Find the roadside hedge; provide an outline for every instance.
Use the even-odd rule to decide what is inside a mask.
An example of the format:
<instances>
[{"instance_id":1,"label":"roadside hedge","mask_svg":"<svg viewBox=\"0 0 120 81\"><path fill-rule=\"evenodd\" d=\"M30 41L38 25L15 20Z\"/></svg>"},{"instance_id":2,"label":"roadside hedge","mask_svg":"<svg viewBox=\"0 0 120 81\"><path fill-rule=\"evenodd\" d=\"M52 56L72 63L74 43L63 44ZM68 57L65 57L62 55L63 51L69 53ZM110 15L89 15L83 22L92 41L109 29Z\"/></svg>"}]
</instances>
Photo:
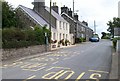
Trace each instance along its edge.
<instances>
[{"instance_id":1,"label":"roadside hedge","mask_svg":"<svg viewBox=\"0 0 120 81\"><path fill-rule=\"evenodd\" d=\"M41 45L45 44L45 33L46 31L48 35L48 39L50 39L50 31L45 28L35 27L35 29L34 30L30 29L24 30L17 28L6 28L2 30L2 48L7 49L5 48L10 48L8 49L12 48L16 48L27 47L33 45Z\"/></svg>"},{"instance_id":2,"label":"roadside hedge","mask_svg":"<svg viewBox=\"0 0 120 81\"><path fill-rule=\"evenodd\" d=\"M117 40L120 40L120 37L116 37L115 39L114 37L112 43L113 41L113 46L116 50L117 43Z\"/></svg>"}]
</instances>

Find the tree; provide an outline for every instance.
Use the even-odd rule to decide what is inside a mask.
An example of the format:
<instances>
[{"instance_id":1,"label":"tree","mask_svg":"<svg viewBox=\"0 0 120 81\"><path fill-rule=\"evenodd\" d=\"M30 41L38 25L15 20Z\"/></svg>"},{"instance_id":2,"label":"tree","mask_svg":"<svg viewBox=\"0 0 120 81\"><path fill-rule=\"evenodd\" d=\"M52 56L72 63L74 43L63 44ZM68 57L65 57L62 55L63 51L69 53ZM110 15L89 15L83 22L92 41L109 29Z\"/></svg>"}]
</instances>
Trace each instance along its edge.
<instances>
[{"instance_id":1,"label":"tree","mask_svg":"<svg viewBox=\"0 0 120 81\"><path fill-rule=\"evenodd\" d=\"M111 34L112 35L114 36L114 29L115 27L119 27L120 29L120 18L118 18L114 17L112 21L110 21L112 20L108 21L107 25L110 27L106 30L109 31Z\"/></svg>"},{"instance_id":2,"label":"tree","mask_svg":"<svg viewBox=\"0 0 120 81\"><path fill-rule=\"evenodd\" d=\"M7 4L9 3L5 1L3 2L2 3L2 28L6 28L7 26L7 28L12 27L16 27L17 25L17 20L15 11L13 7L9 4Z\"/></svg>"},{"instance_id":3,"label":"tree","mask_svg":"<svg viewBox=\"0 0 120 81\"><path fill-rule=\"evenodd\" d=\"M102 34L101 40L102 39L106 36L106 33L104 32L100 33Z\"/></svg>"}]
</instances>

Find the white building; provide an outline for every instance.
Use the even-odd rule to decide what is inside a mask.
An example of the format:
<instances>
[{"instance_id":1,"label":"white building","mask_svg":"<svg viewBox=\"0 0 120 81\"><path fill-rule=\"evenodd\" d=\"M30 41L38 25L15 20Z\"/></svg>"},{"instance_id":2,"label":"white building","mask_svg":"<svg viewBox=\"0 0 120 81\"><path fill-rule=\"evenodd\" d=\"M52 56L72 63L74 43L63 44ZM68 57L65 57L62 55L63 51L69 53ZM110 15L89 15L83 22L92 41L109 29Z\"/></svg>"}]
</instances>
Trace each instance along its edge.
<instances>
[{"instance_id":1,"label":"white building","mask_svg":"<svg viewBox=\"0 0 120 81\"><path fill-rule=\"evenodd\" d=\"M52 37L51 38L54 42L56 40L57 41L56 46L57 47L59 42L62 40L64 40L64 43L66 39L67 40L71 43L69 44L73 44L73 37L72 39L73 35L71 34L70 33L70 24L60 15L58 14L60 13L58 13L52 9L51 11L52 17L53 15L56 19L56 30L54 29L50 32L52 32ZM48 7L44 8L49 12L50 9Z\"/></svg>"},{"instance_id":2,"label":"white building","mask_svg":"<svg viewBox=\"0 0 120 81\"><path fill-rule=\"evenodd\" d=\"M34 2L33 5L34 3L34 8L32 9L25 7L21 5L18 6L18 10L21 11L17 13L20 15L18 15L22 20L22 21L26 22L26 25L30 27L34 27L36 24L42 26L47 25L48 30L49 29L49 25L50 21L49 22L50 18L49 20L50 16L49 18L50 14L50 8L45 6L45 2L44 1L42 2ZM62 17L60 17L62 16L53 9L55 8L52 8L51 13L51 32L52 36L51 34L51 40L55 43L52 43L53 46L52 47L56 48L60 45L63 46L61 45L63 44L59 44L61 40L64 40L64 44L66 39L67 40L70 42L71 45L73 41L73 35L69 33L71 32L69 32L70 24ZM56 11L57 10L57 6L55 6Z\"/></svg>"}]
</instances>

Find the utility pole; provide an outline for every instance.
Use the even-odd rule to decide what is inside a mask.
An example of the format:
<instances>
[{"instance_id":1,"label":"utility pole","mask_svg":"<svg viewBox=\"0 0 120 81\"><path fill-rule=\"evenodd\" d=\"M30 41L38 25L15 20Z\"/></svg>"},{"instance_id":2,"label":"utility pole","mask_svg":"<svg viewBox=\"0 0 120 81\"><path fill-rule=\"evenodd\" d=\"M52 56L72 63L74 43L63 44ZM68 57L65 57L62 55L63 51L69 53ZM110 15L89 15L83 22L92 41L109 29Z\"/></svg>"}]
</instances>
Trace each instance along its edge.
<instances>
[{"instance_id":1,"label":"utility pole","mask_svg":"<svg viewBox=\"0 0 120 81\"><path fill-rule=\"evenodd\" d=\"M50 41L51 41L52 34L51 29L51 6L52 0L50 0L50 11L49 22L49 28L51 33L50 37ZM52 47L50 42L50 50L51 50L51 46Z\"/></svg>"},{"instance_id":2,"label":"utility pole","mask_svg":"<svg viewBox=\"0 0 120 81\"><path fill-rule=\"evenodd\" d=\"M94 32L96 35L96 23L94 19Z\"/></svg>"},{"instance_id":3,"label":"utility pole","mask_svg":"<svg viewBox=\"0 0 120 81\"><path fill-rule=\"evenodd\" d=\"M73 16L74 14L74 0L73 1Z\"/></svg>"}]
</instances>

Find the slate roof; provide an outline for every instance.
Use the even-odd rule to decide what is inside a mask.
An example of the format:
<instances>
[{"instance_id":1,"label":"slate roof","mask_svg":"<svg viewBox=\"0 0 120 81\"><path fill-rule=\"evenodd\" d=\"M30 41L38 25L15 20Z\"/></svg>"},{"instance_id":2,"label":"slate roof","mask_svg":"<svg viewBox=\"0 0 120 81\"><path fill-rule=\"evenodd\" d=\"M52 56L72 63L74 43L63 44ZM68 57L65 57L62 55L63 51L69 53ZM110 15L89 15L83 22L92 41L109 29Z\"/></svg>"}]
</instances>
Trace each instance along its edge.
<instances>
[{"instance_id":1,"label":"slate roof","mask_svg":"<svg viewBox=\"0 0 120 81\"><path fill-rule=\"evenodd\" d=\"M39 15L31 9L21 5L19 5L18 8L20 8L27 14L40 25L42 26L47 25L49 26L49 23L48 23Z\"/></svg>"},{"instance_id":2,"label":"slate roof","mask_svg":"<svg viewBox=\"0 0 120 81\"><path fill-rule=\"evenodd\" d=\"M51 13L57 20L62 21L68 23L64 18L53 10L51 8ZM50 8L49 7L45 7L45 9L49 12L50 12Z\"/></svg>"},{"instance_id":3,"label":"slate roof","mask_svg":"<svg viewBox=\"0 0 120 81\"><path fill-rule=\"evenodd\" d=\"M75 23L76 22L82 25L83 27L88 28L92 30L92 29L84 24L80 21L78 20L79 21L74 20L74 19L64 12L60 15L65 15L71 19L72 21L73 19Z\"/></svg>"}]
</instances>

